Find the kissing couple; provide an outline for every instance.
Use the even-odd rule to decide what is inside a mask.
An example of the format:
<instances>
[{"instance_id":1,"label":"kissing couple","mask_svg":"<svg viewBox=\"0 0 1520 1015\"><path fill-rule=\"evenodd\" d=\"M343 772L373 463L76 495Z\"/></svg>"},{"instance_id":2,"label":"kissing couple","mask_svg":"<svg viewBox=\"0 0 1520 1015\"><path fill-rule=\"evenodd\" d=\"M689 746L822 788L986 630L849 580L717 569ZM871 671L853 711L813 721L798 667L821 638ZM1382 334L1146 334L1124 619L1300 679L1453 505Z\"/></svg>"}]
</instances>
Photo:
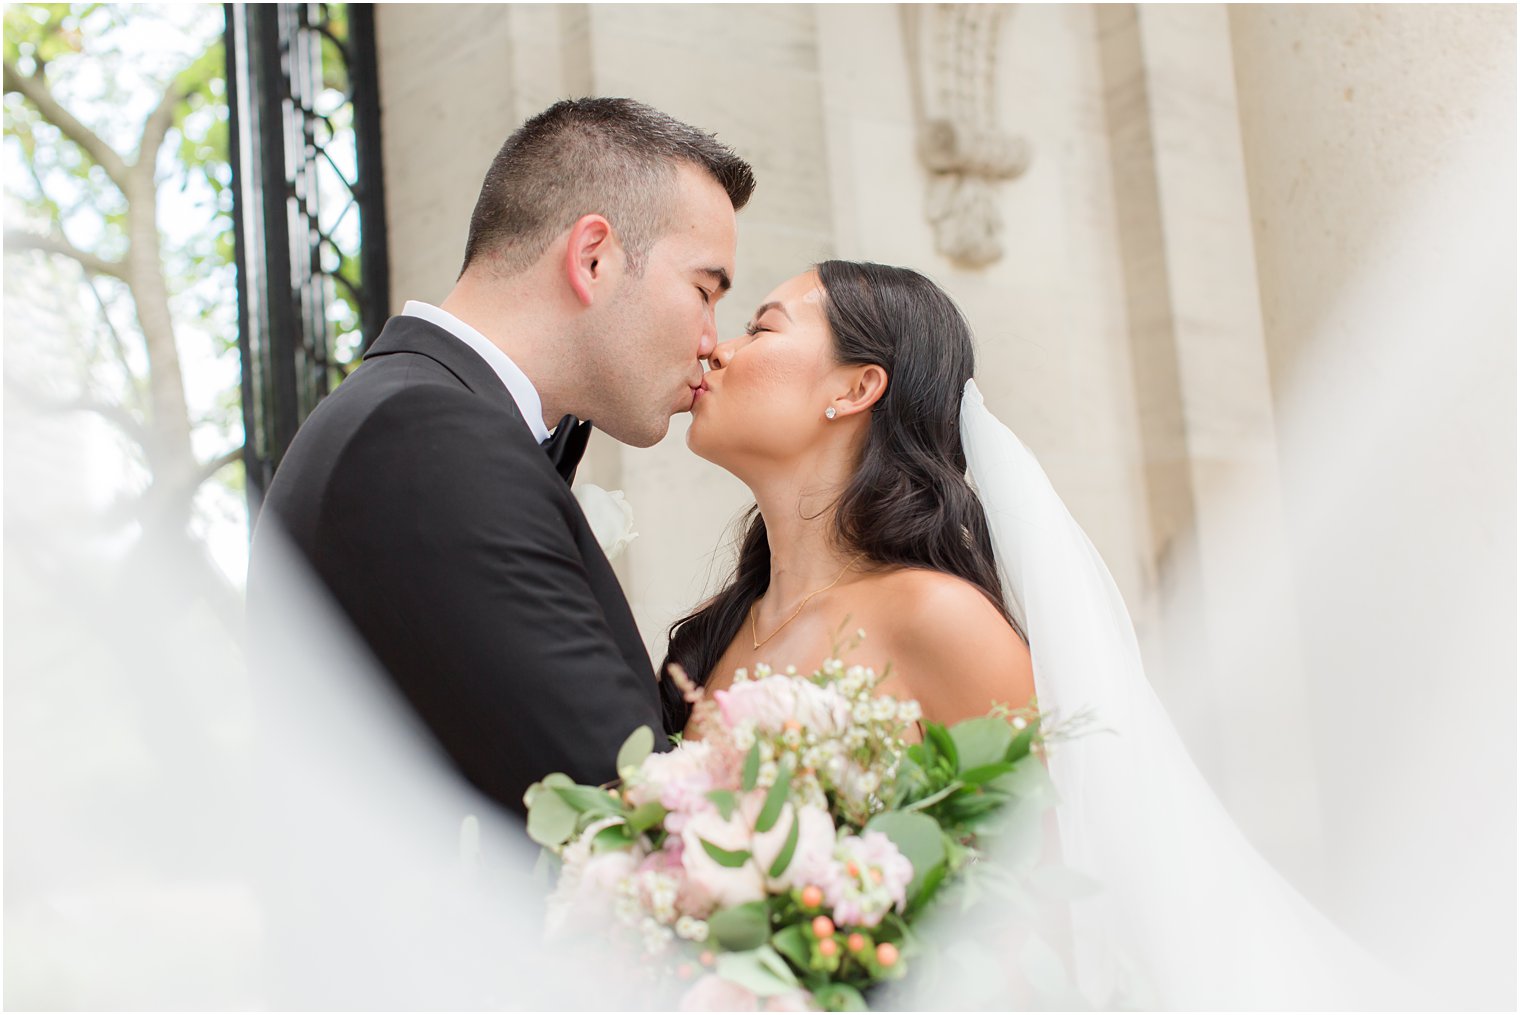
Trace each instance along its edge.
<instances>
[{"instance_id":1,"label":"kissing couple","mask_svg":"<svg viewBox=\"0 0 1520 1015\"><path fill-rule=\"evenodd\" d=\"M881 692L918 699L928 720L945 724L985 713L997 702L1022 707L1034 693L1028 649L1006 612L981 506L968 483L957 421L964 387L974 372L970 330L948 295L915 271L872 264L827 261L781 283L754 312L743 334L720 341L714 312L735 278L736 217L756 186L750 166L711 136L632 100L600 98L562 101L522 125L492 161L471 219L462 273L441 307L413 301L387 324L358 367L300 427L267 493L259 528L278 522L464 777L501 805L521 812L524 790L551 771L590 785L614 779L616 750L636 727L682 733L690 710L667 671L653 667L622 591L569 485L592 423L622 443L645 448L665 437L673 414L691 411L690 449L746 482L757 502L733 580L674 629L669 658L712 692L758 662L814 667L828 657L844 620L868 633L859 662L892 672Z\"/></svg>"},{"instance_id":2,"label":"kissing couple","mask_svg":"<svg viewBox=\"0 0 1520 1015\"><path fill-rule=\"evenodd\" d=\"M366 351L362 363L305 421L282 459L262 507L250 565L249 600L257 596L272 525L282 530L463 777L503 807L521 813L527 787L553 771L590 786L614 780L618 748L640 726L682 735L692 715L671 663L711 694L762 662L811 670L835 652L843 625L868 633L844 660L886 673L879 693L918 700L925 720L946 725L1039 697L1041 711L1069 717L1090 709L1113 734L1078 737L1050 757L1064 861L1102 884L1102 900L1073 921L1081 980L1100 997L1121 953L1140 959L1166 1007L1254 1006L1289 989L1325 1001L1342 965L1335 932L1247 844L1197 772L1145 678L1130 620L1108 571L1025 447L987 412L974 383L972 333L952 299L924 275L906 268L830 259L779 283L753 312L742 334L719 341L714 311L736 277L736 218L756 186L751 167L713 136L627 98L562 100L520 126L492 160L471 218L461 275L441 306L409 301ZM755 498L732 577L671 629L667 658L654 668L615 575L570 487L591 423L624 444L648 448L666 435L673 414L690 411L689 448L744 481Z\"/></svg>"}]
</instances>

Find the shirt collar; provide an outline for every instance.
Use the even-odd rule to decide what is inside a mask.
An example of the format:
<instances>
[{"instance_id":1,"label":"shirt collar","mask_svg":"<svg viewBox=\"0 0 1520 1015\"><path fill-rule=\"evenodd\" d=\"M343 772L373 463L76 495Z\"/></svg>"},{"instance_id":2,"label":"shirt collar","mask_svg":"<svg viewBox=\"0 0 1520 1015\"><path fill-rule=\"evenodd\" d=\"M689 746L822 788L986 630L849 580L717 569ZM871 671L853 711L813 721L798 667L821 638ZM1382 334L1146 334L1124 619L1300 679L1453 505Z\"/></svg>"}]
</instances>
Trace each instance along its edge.
<instances>
[{"instance_id":1,"label":"shirt collar","mask_svg":"<svg viewBox=\"0 0 1520 1015\"><path fill-rule=\"evenodd\" d=\"M544 423L541 398L533 384L508 355L477 330L443 309L424 302L409 300L404 305L402 315L423 319L443 329L462 341L482 357L501 379L537 440L541 443L550 436Z\"/></svg>"}]
</instances>

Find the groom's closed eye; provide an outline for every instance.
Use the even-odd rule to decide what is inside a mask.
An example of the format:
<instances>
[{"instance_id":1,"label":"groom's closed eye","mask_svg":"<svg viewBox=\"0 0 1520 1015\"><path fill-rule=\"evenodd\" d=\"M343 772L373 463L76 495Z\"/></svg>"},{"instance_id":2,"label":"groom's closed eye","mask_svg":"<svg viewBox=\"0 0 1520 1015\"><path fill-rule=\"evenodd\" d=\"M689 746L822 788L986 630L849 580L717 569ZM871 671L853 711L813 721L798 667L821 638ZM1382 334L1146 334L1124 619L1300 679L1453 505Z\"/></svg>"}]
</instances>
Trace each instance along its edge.
<instances>
[{"instance_id":1,"label":"groom's closed eye","mask_svg":"<svg viewBox=\"0 0 1520 1015\"><path fill-rule=\"evenodd\" d=\"M703 290L705 296L710 299L720 297L731 289L732 285L731 279L726 270L720 267L698 268L698 273L708 277L713 284L715 290L709 290L700 286Z\"/></svg>"}]
</instances>

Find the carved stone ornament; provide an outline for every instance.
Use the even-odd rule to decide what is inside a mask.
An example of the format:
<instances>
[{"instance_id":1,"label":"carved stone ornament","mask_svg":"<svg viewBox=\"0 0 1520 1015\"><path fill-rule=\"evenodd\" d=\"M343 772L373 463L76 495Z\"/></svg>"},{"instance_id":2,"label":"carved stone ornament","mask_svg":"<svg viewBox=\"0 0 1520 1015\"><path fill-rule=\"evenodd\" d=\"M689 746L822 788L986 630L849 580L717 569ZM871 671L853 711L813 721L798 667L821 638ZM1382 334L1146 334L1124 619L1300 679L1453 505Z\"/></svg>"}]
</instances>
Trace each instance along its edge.
<instances>
[{"instance_id":1,"label":"carved stone ornament","mask_svg":"<svg viewBox=\"0 0 1520 1015\"><path fill-rule=\"evenodd\" d=\"M1028 142L1001 129L996 116L996 81L999 29L1008 5L970 4L900 5L917 131L918 155L930 174L925 213L934 230L937 250L954 261L979 268L1002 257L1002 217L997 206L994 184L1021 175L1032 157Z\"/></svg>"}]
</instances>

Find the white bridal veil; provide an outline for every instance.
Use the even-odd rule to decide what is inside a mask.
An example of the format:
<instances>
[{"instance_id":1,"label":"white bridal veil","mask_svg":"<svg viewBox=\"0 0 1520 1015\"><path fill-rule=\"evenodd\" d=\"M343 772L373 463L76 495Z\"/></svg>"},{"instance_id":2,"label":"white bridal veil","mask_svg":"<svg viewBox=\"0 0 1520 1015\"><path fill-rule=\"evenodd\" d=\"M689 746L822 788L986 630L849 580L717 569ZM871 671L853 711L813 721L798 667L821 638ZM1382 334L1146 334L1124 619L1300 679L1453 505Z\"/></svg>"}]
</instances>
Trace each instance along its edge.
<instances>
[{"instance_id":1,"label":"white bridal veil","mask_svg":"<svg viewBox=\"0 0 1520 1015\"><path fill-rule=\"evenodd\" d=\"M1122 969L1137 966L1162 1008L1341 1008L1373 1003L1388 980L1369 957L1299 895L1252 847L1211 792L1147 680L1129 613L1105 564L1024 444L988 411L974 380L964 387L960 427L971 479L983 501L1010 611L1029 637L1039 706L1059 719L1090 711L1099 730L1061 741L1048 762L1060 801L1056 811L1065 864L1099 881L1099 893L1074 905L1072 934L1077 987L1098 1004L1124 989Z\"/></svg>"}]
</instances>

